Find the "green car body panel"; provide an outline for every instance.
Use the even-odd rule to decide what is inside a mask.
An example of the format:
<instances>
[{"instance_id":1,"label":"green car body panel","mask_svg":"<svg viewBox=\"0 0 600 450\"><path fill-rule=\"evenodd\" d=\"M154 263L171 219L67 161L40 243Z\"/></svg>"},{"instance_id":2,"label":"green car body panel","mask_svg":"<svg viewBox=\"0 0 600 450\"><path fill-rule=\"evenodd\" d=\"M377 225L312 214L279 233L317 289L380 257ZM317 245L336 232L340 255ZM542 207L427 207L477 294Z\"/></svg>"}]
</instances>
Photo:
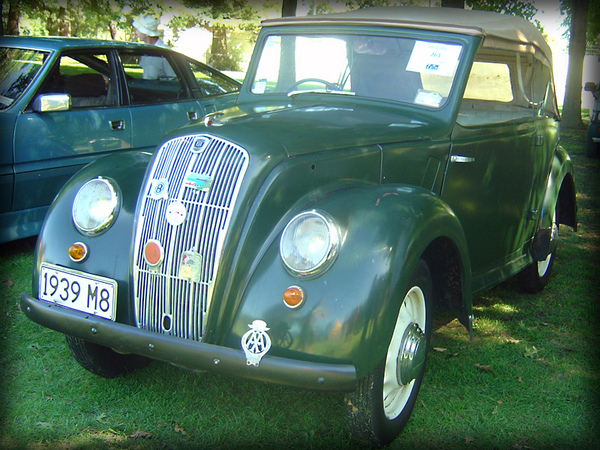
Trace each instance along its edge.
<instances>
[{"instance_id":1,"label":"green car body panel","mask_svg":"<svg viewBox=\"0 0 600 450\"><path fill-rule=\"evenodd\" d=\"M78 172L63 188L52 205L39 238L35 259L33 296L22 295L22 309L32 320L61 332L125 353L134 353L195 370L207 370L304 388L352 392L387 360L403 302L415 274L425 263L431 279L433 296L427 307L451 309L472 336L473 296L509 278L553 259L558 222L576 228L575 188L569 156L559 144L558 115L544 45L532 45L528 55L510 58L520 47L492 26L489 34L460 22L456 27L441 16L429 25L419 20L421 9L409 9L416 21L407 20L400 7L395 20L378 11L266 22L235 107L217 111L168 134L155 154L134 151L99 159ZM444 96L422 85L413 102L369 95L354 93L343 83L298 75L290 90L282 89L262 63L262 51L275 58L315 38L320 46L374 58L385 53L391 38L422 48L434 48L443 71L453 79ZM40 299L41 266L46 264L117 281L115 321ZM90 180L110 180L120 206L106 229L86 234L72 217L77 195ZM311 233L300 227L295 235L287 228L305 213L328 226L327 259L304 272L283 250L288 241L302 250L310 248L301 238ZM468 80L479 68L498 70L511 86L519 85L512 99L478 99ZM513 73L532 74L534 66L548 87L541 99L522 89ZM412 73L439 70L435 63L422 64L416 56L406 63ZM70 260L69 245L84 242L88 255L80 262ZM248 336L263 340L263 353L256 359L250 354ZM424 332L418 325L415 338L403 337L402 345L419 347ZM299 308L283 301L289 290L303 294ZM227 204L210 204L209 197L231 191ZM195 164L211 160L215 169L197 169ZM302 35L296 44L286 47L287 36ZM187 263L189 259L203 268L199 274ZM431 82L442 91L437 77ZM523 57L532 63L524 69Z\"/></svg>"}]
</instances>

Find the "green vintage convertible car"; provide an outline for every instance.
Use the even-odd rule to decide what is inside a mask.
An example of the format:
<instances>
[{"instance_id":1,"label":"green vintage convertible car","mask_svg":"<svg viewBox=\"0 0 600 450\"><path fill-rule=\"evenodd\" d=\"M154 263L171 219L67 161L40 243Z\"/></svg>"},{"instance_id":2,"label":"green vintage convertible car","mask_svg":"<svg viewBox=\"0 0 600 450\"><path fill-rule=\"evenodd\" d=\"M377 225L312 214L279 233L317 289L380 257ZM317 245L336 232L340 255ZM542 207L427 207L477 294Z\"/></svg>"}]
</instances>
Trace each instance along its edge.
<instances>
[{"instance_id":1,"label":"green vintage convertible car","mask_svg":"<svg viewBox=\"0 0 600 450\"><path fill-rule=\"evenodd\" d=\"M134 43L71 38L0 36L0 243L35 235L39 232L49 205L64 183L86 164L102 156L128 150L153 151L167 132L189 123L191 119L234 104L240 83L206 65L165 48ZM165 75L155 79L144 73L141 64L146 59L165 68Z\"/></svg>"},{"instance_id":2,"label":"green vintage convertible car","mask_svg":"<svg viewBox=\"0 0 600 450\"><path fill-rule=\"evenodd\" d=\"M39 238L35 259L33 296L23 294L21 308L34 321L65 334L74 357L86 370L110 378L156 358L196 371L211 371L310 389L344 391L348 426L354 438L375 446L390 443L406 424L416 399L424 371L435 309L449 308L472 334L472 297L512 276L519 276L523 290L536 293L547 284L555 256L559 224L576 227L575 190L570 157L560 145L550 50L538 30L521 18L484 12L403 7L368 9L346 13L265 21L235 107L214 113L167 136L154 155L132 152L104 158L86 167L70 180L53 204Z\"/></svg>"}]
</instances>

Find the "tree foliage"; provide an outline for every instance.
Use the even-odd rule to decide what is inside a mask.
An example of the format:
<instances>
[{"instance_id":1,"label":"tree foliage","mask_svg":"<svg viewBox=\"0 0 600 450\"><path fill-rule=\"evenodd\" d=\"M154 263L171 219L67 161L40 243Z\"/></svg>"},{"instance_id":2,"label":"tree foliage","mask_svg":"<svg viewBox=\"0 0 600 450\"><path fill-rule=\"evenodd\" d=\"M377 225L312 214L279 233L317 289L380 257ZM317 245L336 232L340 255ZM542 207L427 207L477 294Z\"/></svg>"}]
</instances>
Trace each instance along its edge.
<instances>
[{"instance_id":1,"label":"tree foliage","mask_svg":"<svg viewBox=\"0 0 600 450\"><path fill-rule=\"evenodd\" d=\"M524 17L534 23L534 15L539 11L531 2L516 0L466 0L466 4L473 9L490 11Z\"/></svg>"},{"instance_id":2,"label":"tree foliage","mask_svg":"<svg viewBox=\"0 0 600 450\"><path fill-rule=\"evenodd\" d=\"M600 0L589 0L586 25L586 41L588 46L596 46L600 45ZM581 6L580 0L561 0L561 5L560 9L564 18L563 23L566 27L568 31L565 32L565 37L569 38L572 21L574 6Z\"/></svg>"},{"instance_id":3,"label":"tree foliage","mask_svg":"<svg viewBox=\"0 0 600 450\"><path fill-rule=\"evenodd\" d=\"M95 38L100 37L108 37L115 38L114 34L117 27L121 28L126 35L129 31L131 22L135 16L145 13L159 13L164 9L159 3L155 4L142 0L8 0L9 7L18 9L20 21L26 21L29 25L23 30L23 34L52 35ZM10 34L20 34L19 29L9 31L7 26L6 31ZM8 14L3 7L3 15Z\"/></svg>"}]
</instances>

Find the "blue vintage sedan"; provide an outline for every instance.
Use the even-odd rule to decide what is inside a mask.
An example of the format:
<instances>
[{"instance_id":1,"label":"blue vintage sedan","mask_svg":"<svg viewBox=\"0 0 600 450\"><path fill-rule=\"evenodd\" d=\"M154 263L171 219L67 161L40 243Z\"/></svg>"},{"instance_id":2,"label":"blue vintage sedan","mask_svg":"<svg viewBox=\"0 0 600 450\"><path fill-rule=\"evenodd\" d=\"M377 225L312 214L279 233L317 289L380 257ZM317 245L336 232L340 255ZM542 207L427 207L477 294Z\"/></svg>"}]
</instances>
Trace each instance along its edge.
<instances>
[{"instance_id":1,"label":"blue vintage sedan","mask_svg":"<svg viewBox=\"0 0 600 450\"><path fill-rule=\"evenodd\" d=\"M49 205L63 184L80 168L101 156L124 150L154 151L164 134L208 113L228 106L234 102L240 87L239 83L210 67L168 49L133 43L67 38L29 37L1 37L0 42L0 203L0 243L35 235L39 232ZM154 78L142 69L145 59L166 67L162 77Z\"/></svg>"}]
</instances>

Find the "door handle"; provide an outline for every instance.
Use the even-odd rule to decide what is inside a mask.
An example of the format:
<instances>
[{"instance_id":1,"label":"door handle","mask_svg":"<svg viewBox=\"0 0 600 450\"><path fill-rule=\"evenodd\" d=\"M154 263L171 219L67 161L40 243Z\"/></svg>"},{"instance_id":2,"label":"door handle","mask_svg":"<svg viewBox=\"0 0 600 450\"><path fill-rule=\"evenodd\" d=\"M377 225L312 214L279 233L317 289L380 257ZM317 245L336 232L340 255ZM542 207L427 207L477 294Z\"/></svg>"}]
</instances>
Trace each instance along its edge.
<instances>
[{"instance_id":1,"label":"door handle","mask_svg":"<svg viewBox=\"0 0 600 450\"><path fill-rule=\"evenodd\" d=\"M116 120L112 121L109 121L109 125L110 127L113 131L126 129L125 128L125 124L123 120Z\"/></svg>"},{"instance_id":2,"label":"door handle","mask_svg":"<svg viewBox=\"0 0 600 450\"><path fill-rule=\"evenodd\" d=\"M195 120L199 117L198 116L196 111L191 111L187 113L189 121L190 120Z\"/></svg>"},{"instance_id":3,"label":"door handle","mask_svg":"<svg viewBox=\"0 0 600 450\"><path fill-rule=\"evenodd\" d=\"M452 155L451 158L451 162L456 163L468 163L475 162L475 158L473 157L464 156L460 155Z\"/></svg>"},{"instance_id":4,"label":"door handle","mask_svg":"<svg viewBox=\"0 0 600 450\"><path fill-rule=\"evenodd\" d=\"M544 143L544 136L542 135L536 135L534 139L534 146L542 146Z\"/></svg>"}]
</instances>

